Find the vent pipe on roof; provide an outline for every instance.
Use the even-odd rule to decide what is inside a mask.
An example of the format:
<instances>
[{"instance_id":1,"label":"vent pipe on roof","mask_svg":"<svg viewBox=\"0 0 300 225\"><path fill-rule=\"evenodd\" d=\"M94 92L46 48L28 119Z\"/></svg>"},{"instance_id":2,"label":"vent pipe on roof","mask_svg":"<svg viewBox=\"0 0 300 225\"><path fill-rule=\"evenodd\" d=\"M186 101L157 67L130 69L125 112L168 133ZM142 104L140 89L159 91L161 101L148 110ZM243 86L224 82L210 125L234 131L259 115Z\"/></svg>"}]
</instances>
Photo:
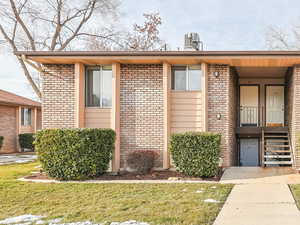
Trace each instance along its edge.
<instances>
[{"instance_id":1,"label":"vent pipe on roof","mask_svg":"<svg viewBox=\"0 0 300 225\"><path fill-rule=\"evenodd\" d=\"M191 51L203 51L203 42L201 41L198 33L186 33L184 37L184 50Z\"/></svg>"}]
</instances>

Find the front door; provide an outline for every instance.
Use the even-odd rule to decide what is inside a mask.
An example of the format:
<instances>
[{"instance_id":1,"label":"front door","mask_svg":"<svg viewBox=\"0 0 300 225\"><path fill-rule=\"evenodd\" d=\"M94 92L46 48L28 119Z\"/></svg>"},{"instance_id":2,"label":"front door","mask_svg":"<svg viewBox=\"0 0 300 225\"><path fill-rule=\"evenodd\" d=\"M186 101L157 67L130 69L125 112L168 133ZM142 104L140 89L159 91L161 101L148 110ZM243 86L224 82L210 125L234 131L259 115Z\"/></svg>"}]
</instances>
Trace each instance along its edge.
<instances>
[{"instance_id":1,"label":"front door","mask_svg":"<svg viewBox=\"0 0 300 225\"><path fill-rule=\"evenodd\" d=\"M244 138L240 139L240 166L259 166L259 139L257 138Z\"/></svg>"},{"instance_id":2,"label":"front door","mask_svg":"<svg viewBox=\"0 0 300 225\"><path fill-rule=\"evenodd\" d=\"M266 126L276 126L276 127L280 126L284 126L284 86L266 86Z\"/></svg>"}]
</instances>

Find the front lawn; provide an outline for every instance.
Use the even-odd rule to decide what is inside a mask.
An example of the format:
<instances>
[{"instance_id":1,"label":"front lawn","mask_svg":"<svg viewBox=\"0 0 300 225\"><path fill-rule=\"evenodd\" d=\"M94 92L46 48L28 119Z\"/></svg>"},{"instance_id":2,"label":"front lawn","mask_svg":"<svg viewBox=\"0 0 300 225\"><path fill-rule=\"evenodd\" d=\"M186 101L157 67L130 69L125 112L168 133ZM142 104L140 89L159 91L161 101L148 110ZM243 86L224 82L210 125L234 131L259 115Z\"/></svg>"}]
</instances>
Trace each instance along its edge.
<instances>
[{"instance_id":1,"label":"front lawn","mask_svg":"<svg viewBox=\"0 0 300 225\"><path fill-rule=\"evenodd\" d=\"M290 185L290 188L291 190L297 205L300 210L300 184L292 184L294 185Z\"/></svg>"},{"instance_id":2,"label":"front lawn","mask_svg":"<svg viewBox=\"0 0 300 225\"><path fill-rule=\"evenodd\" d=\"M46 184L28 183L15 181L15 178L29 173L29 171L33 170L37 163L32 163L28 164L24 164L0 166L0 220L10 217L26 214L43 215L52 218L63 217L64 221L69 222L85 221L88 220L95 222L105 222L134 220L146 222L153 224L184 224L188 225L197 224L212 224L232 188L232 185L208 184L74 184L67 183L61 184ZM206 199L213 199L219 201L219 203L208 203L203 201Z\"/></svg>"}]
</instances>

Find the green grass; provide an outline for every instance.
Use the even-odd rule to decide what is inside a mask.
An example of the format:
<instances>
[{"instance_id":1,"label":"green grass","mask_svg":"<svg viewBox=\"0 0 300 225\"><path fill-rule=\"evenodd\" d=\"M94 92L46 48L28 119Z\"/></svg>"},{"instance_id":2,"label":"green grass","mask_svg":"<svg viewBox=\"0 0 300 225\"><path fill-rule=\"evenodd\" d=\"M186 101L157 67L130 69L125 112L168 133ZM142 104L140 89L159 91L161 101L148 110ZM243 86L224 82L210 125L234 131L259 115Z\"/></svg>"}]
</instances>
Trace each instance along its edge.
<instances>
[{"instance_id":1,"label":"green grass","mask_svg":"<svg viewBox=\"0 0 300 225\"><path fill-rule=\"evenodd\" d=\"M212 224L232 188L232 185L208 184L82 184L69 183L55 184L43 184L20 182L14 180L18 177L29 173L38 163L29 163L31 164L0 166L0 220L8 217L26 214L42 215L52 218L63 217L65 222L84 221L89 220L95 222L99 222L124 221L132 219L140 221L149 222L152 224L182 224L191 225ZM202 201L208 198L210 198L221 201L221 203L206 203ZM203 189L202 194L195 191ZM215 185L217 188L210 188Z\"/></svg>"},{"instance_id":2,"label":"green grass","mask_svg":"<svg viewBox=\"0 0 300 225\"><path fill-rule=\"evenodd\" d=\"M292 184L294 185L290 185L290 188L294 197L295 200L299 210L300 208L300 184Z\"/></svg>"}]
</instances>

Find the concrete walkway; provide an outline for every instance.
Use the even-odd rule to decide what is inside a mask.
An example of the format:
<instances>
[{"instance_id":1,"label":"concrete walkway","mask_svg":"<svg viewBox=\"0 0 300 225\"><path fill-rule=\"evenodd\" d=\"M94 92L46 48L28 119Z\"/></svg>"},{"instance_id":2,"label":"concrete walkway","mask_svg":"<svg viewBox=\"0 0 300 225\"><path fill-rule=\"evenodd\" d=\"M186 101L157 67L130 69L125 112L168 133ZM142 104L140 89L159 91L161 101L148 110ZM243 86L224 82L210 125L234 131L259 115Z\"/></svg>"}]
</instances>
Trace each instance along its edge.
<instances>
[{"instance_id":1,"label":"concrete walkway","mask_svg":"<svg viewBox=\"0 0 300 225\"><path fill-rule=\"evenodd\" d=\"M221 183L234 183L236 184L233 189L216 220L213 225L296 225L300 224L300 213L296 205L293 197L288 186L288 181L292 181L292 183L296 183L296 181L300 181L300 176L291 170L289 174L287 168L275 168L268 168L264 169L260 168L240 168L240 170L235 168L230 168L228 172L225 172ZM254 173L255 170L260 171L260 173ZM276 175L275 170L278 170Z\"/></svg>"}]
</instances>

